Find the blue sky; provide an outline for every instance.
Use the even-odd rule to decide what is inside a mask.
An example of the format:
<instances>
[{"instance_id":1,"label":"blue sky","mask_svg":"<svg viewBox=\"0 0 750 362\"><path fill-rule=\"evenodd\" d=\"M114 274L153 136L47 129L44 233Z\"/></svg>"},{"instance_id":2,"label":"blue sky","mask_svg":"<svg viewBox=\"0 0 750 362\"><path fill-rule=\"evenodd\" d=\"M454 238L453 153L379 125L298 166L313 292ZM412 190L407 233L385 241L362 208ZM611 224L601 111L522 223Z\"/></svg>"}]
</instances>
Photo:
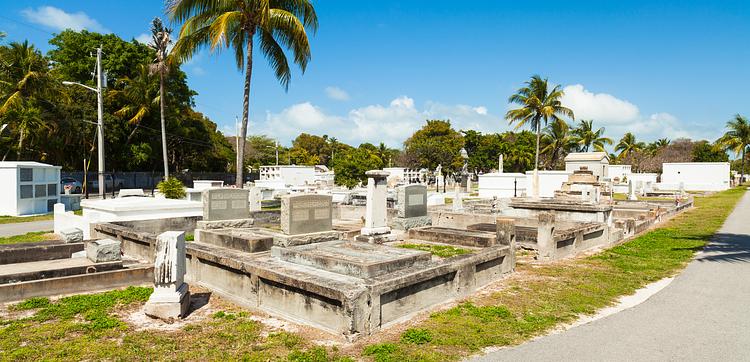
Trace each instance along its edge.
<instances>
[{"instance_id":1,"label":"blue sky","mask_svg":"<svg viewBox=\"0 0 750 362\"><path fill-rule=\"evenodd\" d=\"M725 122L738 112L750 116L750 93L747 86L750 75L750 1L484 1L474 2L414 0L406 1L361 1L325 0L315 2L321 27L311 39L313 58L304 76L296 68L288 93L280 86L259 54L256 58L251 99L251 134L266 134L287 145L300 132L327 134L353 144L382 141L397 147L428 118L449 118L457 128L494 132L510 129L503 117L508 108L507 97L533 74L539 74L566 88L565 103L575 111L577 118L594 119L595 125L606 127L608 136L617 139L630 130L643 140L684 137L715 139L722 133ZM8 33L8 41L28 39L46 52L51 34L68 27L115 33L126 39L143 37L153 16L163 16L163 4L158 1L20 1L0 3L0 28ZM229 134L234 134L234 117L241 115L243 79L229 53L212 54L205 50L183 67L197 93L196 106Z\"/></svg>"}]
</instances>

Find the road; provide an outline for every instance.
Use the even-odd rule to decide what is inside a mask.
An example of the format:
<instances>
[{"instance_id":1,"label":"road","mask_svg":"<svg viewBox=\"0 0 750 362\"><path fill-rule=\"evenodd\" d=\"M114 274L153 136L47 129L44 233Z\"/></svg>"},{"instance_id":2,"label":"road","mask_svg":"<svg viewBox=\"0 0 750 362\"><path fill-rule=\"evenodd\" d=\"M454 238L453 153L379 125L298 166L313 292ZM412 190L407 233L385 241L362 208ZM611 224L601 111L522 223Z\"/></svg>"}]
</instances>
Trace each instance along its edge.
<instances>
[{"instance_id":1,"label":"road","mask_svg":"<svg viewBox=\"0 0 750 362\"><path fill-rule=\"evenodd\" d=\"M501 350L473 359L477 361L701 361L711 360L732 361L750 361L750 192L747 191L712 241L671 284L641 304L608 317L556 334L546 336L516 347Z\"/></svg>"},{"instance_id":2,"label":"road","mask_svg":"<svg viewBox=\"0 0 750 362\"><path fill-rule=\"evenodd\" d=\"M0 237L4 237L25 234L29 232L40 231L49 231L53 230L54 226L53 220L46 220L40 221L18 223L4 224L0 224Z\"/></svg>"}]
</instances>

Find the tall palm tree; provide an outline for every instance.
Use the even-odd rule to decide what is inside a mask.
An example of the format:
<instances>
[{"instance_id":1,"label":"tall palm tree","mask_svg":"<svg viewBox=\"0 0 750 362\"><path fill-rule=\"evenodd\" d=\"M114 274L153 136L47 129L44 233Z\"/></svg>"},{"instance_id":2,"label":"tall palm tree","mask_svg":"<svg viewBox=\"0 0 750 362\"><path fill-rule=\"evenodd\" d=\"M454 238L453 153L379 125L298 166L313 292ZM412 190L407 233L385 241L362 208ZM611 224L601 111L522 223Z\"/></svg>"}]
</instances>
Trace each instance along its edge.
<instances>
[{"instance_id":1,"label":"tall palm tree","mask_svg":"<svg viewBox=\"0 0 750 362\"><path fill-rule=\"evenodd\" d=\"M668 146L671 142L668 138L662 138L648 144L646 148L647 152L651 155L655 155L661 150Z\"/></svg>"},{"instance_id":2,"label":"tall palm tree","mask_svg":"<svg viewBox=\"0 0 750 362\"><path fill-rule=\"evenodd\" d=\"M114 115L127 119L127 123L134 126L126 141L128 145L143 120L153 112L156 104L160 101L159 89L153 75L151 73L148 66L144 65L140 65L134 78L125 77L120 81L124 83L124 87L120 90L109 90L108 97L116 99L123 99L124 105L120 109L114 112Z\"/></svg>"},{"instance_id":3,"label":"tall palm tree","mask_svg":"<svg viewBox=\"0 0 750 362\"><path fill-rule=\"evenodd\" d=\"M726 150L735 152L736 155L741 157L741 170L740 183L744 182L744 171L746 150L750 144L750 123L747 118L739 114L736 114L733 119L727 122L726 126L729 130L716 142Z\"/></svg>"},{"instance_id":4,"label":"tall palm tree","mask_svg":"<svg viewBox=\"0 0 750 362\"><path fill-rule=\"evenodd\" d=\"M290 66L282 46L289 48L293 56L293 60L304 72L311 57L311 53L306 28L316 32L318 25L317 15L310 0L245 0L227 1L205 0L171 0L166 9L172 21L183 23L172 53L180 61L187 60L202 47L207 46L212 50L225 47L233 50L237 67L245 72L243 107L243 114L240 133L240 144L238 148L240 164L244 158L244 149L249 113L249 101L253 60L253 50L256 42L273 69L276 77L286 89L291 77ZM243 187L243 167L237 167L237 187Z\"/></svg>"},{"instance_id":5,"label":"tall palm tree","mask_svg":"<svg viewBox=\"0 0 750 362\"><path fill-rule=\"evenodd\" d=\"M635 137L632 133L629 132L623 135L623 136L615 147L615 151L619 152L618 159L622 159L626 157L630 156L639 151L643 149L643 144L637 141Z\"/></svg>"},{"instance_id":6,"label":"tall palm tree","mask_svg":"<svg viewBox=\"0 0 750 362\"><path fill-rule=\"evenodd\" d=\"M605 145L612 145L613 141L611 138L603 137L604 127L601 127L596 130L593 129L593 120L581 120L577 126L572 131L576 141L580 147L581 152L582 151L587 153L592 145L597 152L606 152L604 148Z\"/></svg>"},{"instance_id":7,"label":"tall palm tree","mask_svg":"<svg viewBox=\"0 0 750 362\"><path fill-rule=\"evenodd\" d=\"M508 102L519 105L519 108L507 111L505 117L511 124L516 123L516 129L520 128L527 125L536 130L536 150L534 166L534 176L532 188L532 196L538 197L538 170L542 121L546 127L549 120L557 122L563 116L574 119L573 111L561 104L561 99L564 93L558 84L550 89L547 78L543 79L538 75L533 75L530 80L525 83L526 85L518 90L517 93L510 96Z\"/></svg>"},{"instance_id":8,"label":"tall palm tree","mask_svg":"<svg viewBox=\"0 0 750 362\"><path fill-rule=\"evenodd\" d=\"M551 122L544 130L541 141L544 146L541 151L544 154L549 154L550 157L548 167L555 167L560 156L568 153L576 148L577 144L576 140L571 134L569 125L564 120L556 120L558 121Z\"/></svg>"},{"instance_id":9,"label":"tall palm tree","mask_svg":"<svg viewBox=\"0 0 750 362\"><path fill-rule=\"evenodd\" d=\"M164 169L164 180L167 180L169 176L165 124L165 85L164 81L169 69L167 48L171 42L171 29L164 26L160 18L157 17L153 19L151 28L152 38L152 43L148 45L155 50L156 54L154 61L149 68L152 74L159 73L159 92L160 114L162 141L162 145Z\"/></svg>"},{"instance_id":10,"label":"tall palm tree","mask_svg":"<svg viewBox=\"0 0 750 362\"><path fill-rule=\"evenodd\" d=\"M33 136L32 131L37 131L37 135L41 131L49 129L49 126L44 122L41 109L31 104L33 102L25 102L21 105L15 106L10 110L8 112L8 116L14 120L16 128L19 134L18 147L16 151L17 156L17 160L22 160L24 141Z\"/></svg>"}]
</instances>

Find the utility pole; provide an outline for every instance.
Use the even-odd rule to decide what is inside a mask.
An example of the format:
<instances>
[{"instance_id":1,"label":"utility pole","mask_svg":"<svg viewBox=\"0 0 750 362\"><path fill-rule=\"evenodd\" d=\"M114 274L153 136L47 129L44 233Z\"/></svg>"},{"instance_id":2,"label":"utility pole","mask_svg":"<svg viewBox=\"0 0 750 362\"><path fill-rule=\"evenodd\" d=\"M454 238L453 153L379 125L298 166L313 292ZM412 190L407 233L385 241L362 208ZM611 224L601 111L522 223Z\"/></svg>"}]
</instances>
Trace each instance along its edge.
<instances>
[{"instance_id":1,"label":"utility pole","mask_svg":"<svg viewBox=\"0 0 750 362\"><path fill-rule=\"evenodd\" d=\"M279 164L279 157L278 146L278 142L279 141L275 140L275 150L276 162L276 166L280 165Z\"/></svg>"},{"instance_id":2,"label":"utility pole","mask_svg":"<svg viewBox=\"0 0 750 362\"><path fill-rule=\"evenodd\" d=\"M101 45L97 50L97 72L96 70L97 83L98 119L98 172L99 192L100 198L105 199L105 190L106 186L104 180L104 174L105 166L104 155L103 108L102 78L101 65L101 58L102 50ZM113 179L113 188L114 186L114 177Z\"/></svg>"}]
</instances>

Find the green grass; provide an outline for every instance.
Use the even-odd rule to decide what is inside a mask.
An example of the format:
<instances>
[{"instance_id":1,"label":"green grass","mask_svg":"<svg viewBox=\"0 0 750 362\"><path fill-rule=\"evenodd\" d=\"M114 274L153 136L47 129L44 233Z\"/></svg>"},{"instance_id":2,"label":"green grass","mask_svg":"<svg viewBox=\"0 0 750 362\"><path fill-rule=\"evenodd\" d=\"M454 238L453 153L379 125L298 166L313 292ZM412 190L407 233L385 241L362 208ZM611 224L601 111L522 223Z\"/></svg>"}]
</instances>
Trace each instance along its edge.
<instances>
[{"instance_id":1,"label":"green grass","mask_svg":"<svg viewBox=\"0 0 750 362\"><path fill-rule=\"evenodd\" d=\"M19 217L13 216L0 216L0 224L22 223L27 222L40 221L49 220L53 220L54 216L52 213L47 214L31 216L23 216Z\"/></svg>"},{"instance_id":2,"label":"green grass","mask_svg":"<svg viewBox=\"0 0 750 362\"><path fill-rule=\"evenodd\" d=\"M52 231L41 231L39 232L30 232L22 235L18 235L6 237L0 237L0 245L7 244L13 244L31 242L36 242L57 239L52 233Z\"/></svg>"},{"instance_id":3,"label":"green grass","mask_svg":"<svg viewBox=\"0 0 750 362\"><path fill-rule=\"evenodd\" d=\"M400 248L411 249L429 252L439 257L446 258L458 255L466 254L471 252L470 250L444 245L422 244L406 243L408 244L401 244L396 246Z\"/></svg>"},{"instance_id":4,"label":"green grass","mask_svg":"<svg viewBox=\"0 0 750 362\"><path fill-rule=\"evenodd\" d=\"M675 274L691 260L695 252L704 246L721 225L746 189L732 189L715 195L695 198L695 208L675 217L663 226L623 244L590 257L534 266L521 263L517 265L518 275L509 278L503 291L487 296L471 298L455 307L434 313L426 320L406 331L397 339L366 346L360 355L377 361L432 361L459 360L486 347L515 345L547 332L559 324L572 322L584 314L591 314L613 303L621 296L631 294L647 284ZM430 336L420 339L423 343L413 343L418 336Z\"/></svg>"}]
</instances>

